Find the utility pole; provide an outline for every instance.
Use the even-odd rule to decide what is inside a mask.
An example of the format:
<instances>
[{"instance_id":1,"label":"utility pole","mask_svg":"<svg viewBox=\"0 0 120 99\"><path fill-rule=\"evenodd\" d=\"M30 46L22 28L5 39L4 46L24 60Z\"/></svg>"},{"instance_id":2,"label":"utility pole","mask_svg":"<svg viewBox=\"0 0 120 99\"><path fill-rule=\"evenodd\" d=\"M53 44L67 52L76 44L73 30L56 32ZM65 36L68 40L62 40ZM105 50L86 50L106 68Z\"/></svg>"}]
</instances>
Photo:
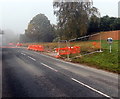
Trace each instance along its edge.
<instances>
[{"instance_id":1,"label":"utility pole","mask_svg":"<svg viewBox=\"0 0 120 99\"><path fill-rule=\"evenodd\" d=\"M0 32L0 46L4 45L3 44L3 39L4 31L2 29Z\"/></svg>"},{"instance_id":2,"label":"utility pole","mask_svg":"<svg viewBox=\"0 0 120 99\"><path fill-rule=\"evenodd\" d=\"M3 29L0 33L0 35L3 35L4 33Z\"/></svg>"},{"instance_id":3,"label":"utility pole","mask_svg":"<svg viewBox=\"0 0 120 99\"><path fill-rule=\"evenodd\" d=\"M58 37L58 51L57 55L59 55L59 54L60 50L59 52L60 48L60 37Z\"/></svg>"},{"instance_id":4,"label":"utility pole","mask_svg":"<svg viewBox=\"0 0 120 99\"><path fill-rule=\"evenodd\" d=\"M68 45L69 41L66 40L66 42L68 49L68 53L69 51L69 43ZM69 52L67 55L67 59L69 60Z\"/></svg>"},{"instance_id":5,"label":"utility pole","mask_svg":"<svg viewBox=\"0 0 120 99\"><path fill-rule=\"evenodd\" d=\"M104 52L102 50L102 44L101 39L102 41L101 36L101 32L100 31L99 29L100 40L100 52ZM98 12L99 20L99 28L100 30L100 26L101 16L100 12Z\"/></svg>"}]
</instances>

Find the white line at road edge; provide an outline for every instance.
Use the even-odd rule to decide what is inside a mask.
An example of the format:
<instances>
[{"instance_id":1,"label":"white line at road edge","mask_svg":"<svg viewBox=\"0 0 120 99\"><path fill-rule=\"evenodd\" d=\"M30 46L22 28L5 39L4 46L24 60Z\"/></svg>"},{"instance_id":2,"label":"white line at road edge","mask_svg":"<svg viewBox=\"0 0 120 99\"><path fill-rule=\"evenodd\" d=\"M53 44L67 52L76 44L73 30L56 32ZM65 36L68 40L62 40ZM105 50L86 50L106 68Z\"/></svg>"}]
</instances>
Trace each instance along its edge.
<instances>
[{"instance_id":1,"label":"white line at road edge","mask_svg":"<svg viewBox=\"0 0 120 99\"><path fill-rule=\"evenodd\" d=\"M118 75L113 73L104 71L99 69L88 67L90 66L82 66L82 65L69 62L65 61L55 58L54 58L50 56L48 56L44 54L39 54L42 56L46 57L59 61L63 63L65 63L79 67L84 68L82 69L87 69L93 72L103 74L106 76L113 77L117 79L118 79ZM37 53L37 52L36 51L36 53ZM106 73L107 73L107 74L106 75Z\"/></svg>"},{"instance_id":2,"label":"white line at road edge","mask_svg":"<svg viewBox=\"0 0 120 99\"><path fill-rule=\"evenodd\" d=\"M55 69L51 67L50 67L47 65L43 63L40 63L43 65L49 68L50 69L56 71L54 72L58 72L59 71Z\"/></svg>"},{"instance_id":3,"label":"white line at road edge","mask_svg":"<svg viewBox=\"0 0 120 99\"><path fill-rule=\"evenodd\" d=\"M73 78L71 78L72 80L88 88L104 96L108 98L113 99L113 98L107 95L102 92L95 89L79 81Z\"/></svg>"},{"instance_id":4,"label":"white line at road edge","mask_svg":"<svg viewBox=\"0 0 120 99\"><path fill-rule=\"evenodd\" d=\"M37 60L33 58L29 56L28 55L29 58L35 61Z\"/></svg>"},{"instance_id":5,"label":"white line at road edge","mask_svg":"<svg viewBox=\"0 0 120 99\"><path fill-rule=\"evenodd\" d=\"M22 55L26 55L27 54L21 53Z\"/></svg>"}]
</instances>

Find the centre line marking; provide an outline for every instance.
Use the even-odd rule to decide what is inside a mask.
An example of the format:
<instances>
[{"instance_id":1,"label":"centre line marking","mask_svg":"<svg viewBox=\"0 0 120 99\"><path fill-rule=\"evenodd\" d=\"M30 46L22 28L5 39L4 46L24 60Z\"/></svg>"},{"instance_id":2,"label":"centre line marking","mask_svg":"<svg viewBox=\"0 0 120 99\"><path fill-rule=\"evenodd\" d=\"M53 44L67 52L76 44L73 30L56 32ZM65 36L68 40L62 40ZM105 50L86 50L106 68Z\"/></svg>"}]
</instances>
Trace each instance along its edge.
<instances>
[{"instance_id":1,"label":"centre line marking","mask_svg":"<svg viewBox=\"0 0 120 99\"><path fill-rule=\"evenodd\" d=\"M26 55L27 54L21 53L22 55Z\"/></svg>"},{"instance_id":2,"label":"centre line marking","mask_svg":"<svg viewBox=\"0 0 120 99\"><path fill-rule=\"evenodd\" d=\"M37 60L33 58L29 56L28 55L29 58L35 61Z\"/></svg>"},{"instance_id":3,"label":"centre line marking","mask_svg":"<svg viewBox=\"0 0 120 99\"><path fill-rule=\"evenodd\" d=\"M93 88L88 85L85 84L73 78L71 78L72 80L88 88L104 96L108 98L113 99L113 98L108 95L104 94L104 93Z\"/></svg>"},{"instance_id":4,"label":"centre line marking","mask_svg":"<svg viewBox=\"0 0 120 99\"><path fill-rule=\"evenodd\" d=\"M50 67L47 65L43 63L40 64L45 65L43 66L47 67L52 70L56 72L57 72L59 71L55 69L51 67Z\"/></svg>"}]
</instances>

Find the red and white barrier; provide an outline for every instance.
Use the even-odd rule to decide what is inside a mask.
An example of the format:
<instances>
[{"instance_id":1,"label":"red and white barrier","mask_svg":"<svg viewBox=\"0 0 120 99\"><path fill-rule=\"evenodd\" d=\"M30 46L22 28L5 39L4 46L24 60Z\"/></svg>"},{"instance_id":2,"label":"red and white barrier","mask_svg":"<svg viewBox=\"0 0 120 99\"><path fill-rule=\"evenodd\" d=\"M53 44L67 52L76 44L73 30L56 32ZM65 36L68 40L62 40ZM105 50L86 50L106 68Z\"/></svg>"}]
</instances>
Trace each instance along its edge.
<instances>
[{"instance_id":1,"label":"red and white barrier","mask_svg":"<svg viewBox=\"0 0 120 99\"><path fill-rule=\"evenodd\" d=\"M73 54L80 53L80 47L79 46L75 46L73 47L69 47L61 48L57 48L54 50L58 53L56 57L57 58L61 56L59 55L64 55Z\"/></svg>"},{"instance_id":2,"label":"red and white barrier","mask_svg":"<svg viewBox=\"0 0 120 99\"><path fill-rule=\"evenodd\" d=\"M29 45L27 49L29 50L40 51L44 51L44 47L41 45Z\"/></svg>"}]
</instances>

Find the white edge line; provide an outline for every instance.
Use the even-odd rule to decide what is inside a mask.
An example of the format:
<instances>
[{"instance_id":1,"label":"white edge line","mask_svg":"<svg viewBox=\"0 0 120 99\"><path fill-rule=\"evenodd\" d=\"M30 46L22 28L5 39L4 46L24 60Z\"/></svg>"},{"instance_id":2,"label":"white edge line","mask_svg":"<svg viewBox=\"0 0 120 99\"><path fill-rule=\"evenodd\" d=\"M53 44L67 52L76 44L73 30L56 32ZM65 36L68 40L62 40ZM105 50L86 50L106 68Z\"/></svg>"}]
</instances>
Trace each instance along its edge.
<instances>
[{"instance_id":1,"label":"white edge line","mask_svg":"<svg viewBox=\"0 0 120 99\"><path fill-rule=\"evenodd\" d=\"M33 58L29 56L28 55L29 58L35 61L37 60Z\"/></svg>"},{"instance_id":2,"label":"white edge line","mask_svg":"<svg viewBox=\"0 0 120 99\"><path fill-rule=\"evenodd\" d=\"M113 98L107 95L102 92L95 89L79 81L73 78L71 78L72 80L88 88L104 96L108 98L113 99Z\"/></svg>"},{"instance_id":3,"label":"white edge line","mask_svg":"<svg viewBox=\"0 0 120 99\"><path fill-rule=\"evenodd\" d=\"M54 72L58 72L59 71L55 69L51 67L50 67L47 65L43 63L40 63L46 67L48 67L50 69L56 71Z\"/></svg>"},{"instance_id":4,"label":"white edge line","mask_svg":"<svg viewBox=\"0 0 120 99\"><path fill-rule=\"evenodd\" d=\"M86 68L91 70L91 71L95 70L106 73L106 72L106 71L104 71L102 70L89 67L80 65L81 64L76 64L65 61L58 59L55 58L44 54L39 54L41 55L55 60L59 61L63 63L67 63L71 65L78 66L76 67L81 66L81 68L87 69ZM115 78L118 79L118 76L116 74L109 72L107 72L109 74L111 74L109 75ZM37 53L37 52L36 51L36 53ZM108 75L107 74L107 76L108 76Z\"/></svg>"}]
</instances>

